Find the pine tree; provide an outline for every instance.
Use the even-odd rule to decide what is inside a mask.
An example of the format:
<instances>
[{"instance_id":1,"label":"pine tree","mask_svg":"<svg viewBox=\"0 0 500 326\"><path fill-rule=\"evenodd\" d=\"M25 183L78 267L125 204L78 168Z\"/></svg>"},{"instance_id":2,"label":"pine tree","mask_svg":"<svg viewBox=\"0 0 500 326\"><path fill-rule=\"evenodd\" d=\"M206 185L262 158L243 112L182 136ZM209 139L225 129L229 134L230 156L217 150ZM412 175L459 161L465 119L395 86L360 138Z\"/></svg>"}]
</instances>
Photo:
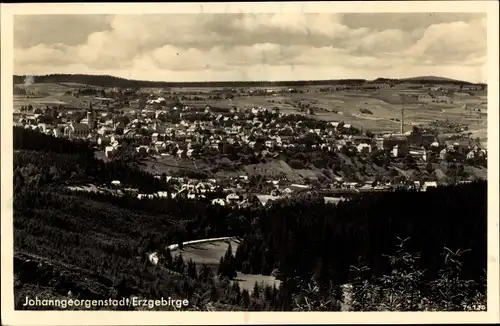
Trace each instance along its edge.
<instances>
[{"instance_id":1,"label":"pine tree","mask_svg":"<svg viewBox=\"0 0 500 326\"><path fill-rule=\"evenodd\" d=\"M229 241L228 247L225 254L225 259L228 259L229 257L233 257L232 251L232 247L230 242Z\"/></svg>"},{"instance_id":2,"label":"pine tree","mask_svg":"<svg viewBox=\"0 0 500 326\"><path fill-rule=\"evenodd\" d=\"M225 273L225 269L226 265L225 263L224 256L220 258L220 261L218 266L218 270L217 274L220 276L223 276Z\"/></svg>"},{"instance_id":3,"label":"pine tree","mask_svg":"<svg viewBox=\"0 0 500 326\"><path fill-rule=\"evenodd\" d=\"M249 262L248 261L244 261L242 265L242 267L241 272L247 274L252 274L250 273L251 271L251 267Z\"/></svg>"},{"instance_id":4,"label":"pine tree","mask_svg":"<svg viewBox=\"0 0 500 326\"><path fill-rule=\"evenodd\" d=\"M269 303L271 303L273 298L272 289L270 286L265 286L264 291L264 300Z\"/></svg>"},{"instance_id":5,"label":"pine tree","mask_svg":"<svg viewBox=\"0 0 500 326\"><path fill-rule=\"evenodd\" d=\"M179 273L183 273L184 271L184 263L183 259L182 254L179 254L175 259L174 263L175 271L177 271Z\"/></svg>"},{"instance_id":6,"label":"pine tree","mask_svg":"<svg viewBox=\"0 0 500 326\"><path fill-rule=\"evenodd\" d=\"M217 288L213 283L210 288L210 297L211 301L217 301L219 297L219 294Z\"/></svg>"},{"instance_id":7,"label":"pine tree","mask_svg":"<svg viewBox=\"0 0 500 326\"><path fill-rule=\"evenodd\" d=\"M240 245L239 244L236 250L235 257L235 263L237 268L241 268L243 260L244 254L244 246Z\"/></svg>"},{"instance_id":8,"label":"pine tree","mask_svg":"<svg viewBox=\"0 0 500 326\"><path fill-rule=\"evenodd\" d=\"M261 268L261 274L265 275L269 275L271 271L270 268L270 267L267 262L266 255L265 257L264 251L262 251Z\"/></svg>"},{"instance_id":9,"label":"pine tree","mask_svg":"<svg viewBox=\"0 0 500 326\"><path fill-rule=\"evenodd\" d=\"M239 305L241 300L241 290L238 282L234 282L231 287L231 290L233 293L232 297L234 298L234 303L235 305Z\"/></svg>"},{"instance_id":10,"label":"pine tree","mask_svg":"<svg viewBox=\"0 0 500 326\"><path fill-rule=\"evenodd\" d=\"M260 287L258 283L257 284L257 280L254 284L253 290L252 293L252 297L256 299L258 299L260 296Z\"/></svg>"},{"instance_id":11,"label":"pine tree","mask_svg":"<svg viewBox=\"0 0 500 326\"><path fill-rule=\"evenodd\" d=\"M165 264L169 269L172 266L173 260L170 249L168 246L165 251Z\"/></svg>"},{"instance_id":12,"label":"pine tree","mask_svg":"<svg viewBox=\"0 0 500 326\"><path fill-rule=\"evenodd\" d=\"M218 273L219 275L223 277L227 277L230 279L234 279L237 275L234 257L232 253L232 248L230 243L225 254L221 259L219 264Z\"/></svg>"},{"instance_id":13,"label":"pine tree","mask_svg":"<svg viewBox=\"0 0 500 326\"><path fill-rule=\"evenodd\" d=\"M245 289L244 289L241 294L241 303L244 308L248 308L250 304L250 296L247 290Z\"/></svg>"},{"instance_id":14,"label":"pine tree","mask_svg":"<svg viewBox=\"0 0 500 326\"><path fill-rule=\"evenodd\" d=\"M204 282L206 282L213 279L213 274L212 269L211 269L205 264L203 264L199 272L199 279L203 281Z\"/></svg>"},{"instance_id":15,"label":"pine tree","mask_svg":"<svg viewBox=\"0 0 500 326\"><path fill-rule=\"evenodd\" d=\"M191 278L195 279L197 276L196 264L195 263L192 259L190 259L187 266L187 275Z\"/></svg>"}]
</instances>

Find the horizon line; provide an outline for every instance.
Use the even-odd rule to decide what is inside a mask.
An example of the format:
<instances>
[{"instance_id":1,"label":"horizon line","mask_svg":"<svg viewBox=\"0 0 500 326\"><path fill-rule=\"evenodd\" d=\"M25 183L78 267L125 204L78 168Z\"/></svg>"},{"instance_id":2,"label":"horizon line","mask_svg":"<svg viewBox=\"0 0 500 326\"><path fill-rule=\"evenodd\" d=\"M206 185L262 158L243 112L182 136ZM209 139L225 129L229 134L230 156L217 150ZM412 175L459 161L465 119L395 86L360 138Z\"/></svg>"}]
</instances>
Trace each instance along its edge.
<instances>
[{"instance_id":1,"label":"horizon line","mask_svg":"<svg viewBox=\"0 0 500 326\"><path fill-rule=\"evenodd\" d=\"M165 83L182 83L186 84L193 83L264 83L282 83L291 82L295 83L300 82L323 82L347 80L370 81L374 81L380 79L385 80L383 79L398 81L409 79L415 79L438 78L441 80L436 80L437 82L441 81L458 82L473 84L483 84L487 85L487 82L476 82L465 80L461 80L443 76L427 75L429 76L412 76L399 78L391 77L378 77L374 79L360 78L351 77L349 78L316 79L279 80L210 80L182 81L151 80L143 79L132 79L110 74L99 74L77 73L46 73L44 74L13 74L13 77L26 77L31 76L35 78L60 75L75 76L79 75L83 76L104 77L111 77L129 81L140 82Z\"/></svg>"}]
</instances>

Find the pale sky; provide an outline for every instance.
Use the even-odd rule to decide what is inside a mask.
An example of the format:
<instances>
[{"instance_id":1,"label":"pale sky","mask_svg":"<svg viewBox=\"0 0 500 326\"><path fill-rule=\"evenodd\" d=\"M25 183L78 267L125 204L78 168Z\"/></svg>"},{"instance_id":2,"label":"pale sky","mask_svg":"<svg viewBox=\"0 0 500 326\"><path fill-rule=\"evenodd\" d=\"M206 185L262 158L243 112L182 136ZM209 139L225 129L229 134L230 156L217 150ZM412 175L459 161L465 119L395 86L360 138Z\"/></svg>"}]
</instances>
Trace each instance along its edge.
<instances>
[{"instance_id":1,"label":"pale sky","mask_svg":"<svg viewBox=\"0 0 500 326\"><path fill-rule=\"evenodd\" d=\"M106 74L133 79L167 81L298 80L389 77L396 78L433 75L475 82L487 82L487 61L486 14L440 13L336 14L218 14L206 13L201 14L115 15L34 15L14 16L14 74L80 73L91 74Z\"/></svg>"}]
</instances>

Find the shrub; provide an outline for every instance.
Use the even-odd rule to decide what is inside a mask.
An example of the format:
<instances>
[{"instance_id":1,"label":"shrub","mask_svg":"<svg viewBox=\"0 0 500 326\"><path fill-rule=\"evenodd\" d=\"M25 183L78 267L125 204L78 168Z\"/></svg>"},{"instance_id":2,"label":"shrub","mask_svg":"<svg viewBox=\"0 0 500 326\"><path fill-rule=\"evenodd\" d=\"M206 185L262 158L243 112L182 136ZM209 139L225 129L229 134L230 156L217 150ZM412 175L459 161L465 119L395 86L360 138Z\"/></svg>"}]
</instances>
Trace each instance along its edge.
<instances>
[{"instance_id":1,"label":"shrub","mask_svg":"<svg viewBox=\"0 0 500 326\"><path fill-rule=\"evenodd\" d=\"M460 277L462 264L459 259L468 250L461 250L453 251L448 248L444 248L445 266L440 272L437 279L429 281L424 280L425 272L416 268L419 255L414 253L408 253L404 248L404 243L409 239L401 240L397 253L388 257L392 270L390 274L370 280L365 276L369 270L366 266L354 266L350 269L353 273L350 294L352 299L349 303L351 311L453 311L486 310L486 300L484 292L485 287L472 280L465 280Z\"/></svg>"}]
</instances>

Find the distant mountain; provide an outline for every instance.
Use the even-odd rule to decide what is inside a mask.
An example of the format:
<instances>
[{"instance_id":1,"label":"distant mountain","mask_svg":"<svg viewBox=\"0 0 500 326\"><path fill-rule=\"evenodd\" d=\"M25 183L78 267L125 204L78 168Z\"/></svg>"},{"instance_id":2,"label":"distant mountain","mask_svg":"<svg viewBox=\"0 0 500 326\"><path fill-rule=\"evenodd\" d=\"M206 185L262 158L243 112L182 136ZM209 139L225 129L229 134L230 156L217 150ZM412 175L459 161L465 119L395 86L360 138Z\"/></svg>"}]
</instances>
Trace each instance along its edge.
<instances>
[{"instance_id":1,"label":"distant mountain","mask_svg":"<svg viewBox=\"0 0 500 326\"><path fill-rule=\"evenodd\" d=\"M364 79L347 79L325 80L280 81L241 81L187 82L170 82L148 81L133 80L107 75L62 74L49 74L51 75L34 76L35 83L76 83L95 86L104 87L139 88L182 87L251 87L302 86L315 85L319 86L338 85L363 85L367 83L392 83L396 84L408 82L427 84L454 84L471 85L473 83L440 77L416 77L400 79L379 78L373 81L368 81ZM14 75L13 80L14 84L23 84L26 76Z\"/></svg>"},{"instance_id":2,"label":"distant mountain","mask_svg":"<svg viewBox=\"0 0 500 326\"><path fill-rule=\"evenodd\" d=\"M399 79L387 78L378 78L371 82L376 83L393 83L397 84L406 83L431 84L439 84L468 85L475 85L475 83L465 81L457 80L449 78L436 76L420 76L418 77L412 77Z\"/></svg>"}]
</instances>

